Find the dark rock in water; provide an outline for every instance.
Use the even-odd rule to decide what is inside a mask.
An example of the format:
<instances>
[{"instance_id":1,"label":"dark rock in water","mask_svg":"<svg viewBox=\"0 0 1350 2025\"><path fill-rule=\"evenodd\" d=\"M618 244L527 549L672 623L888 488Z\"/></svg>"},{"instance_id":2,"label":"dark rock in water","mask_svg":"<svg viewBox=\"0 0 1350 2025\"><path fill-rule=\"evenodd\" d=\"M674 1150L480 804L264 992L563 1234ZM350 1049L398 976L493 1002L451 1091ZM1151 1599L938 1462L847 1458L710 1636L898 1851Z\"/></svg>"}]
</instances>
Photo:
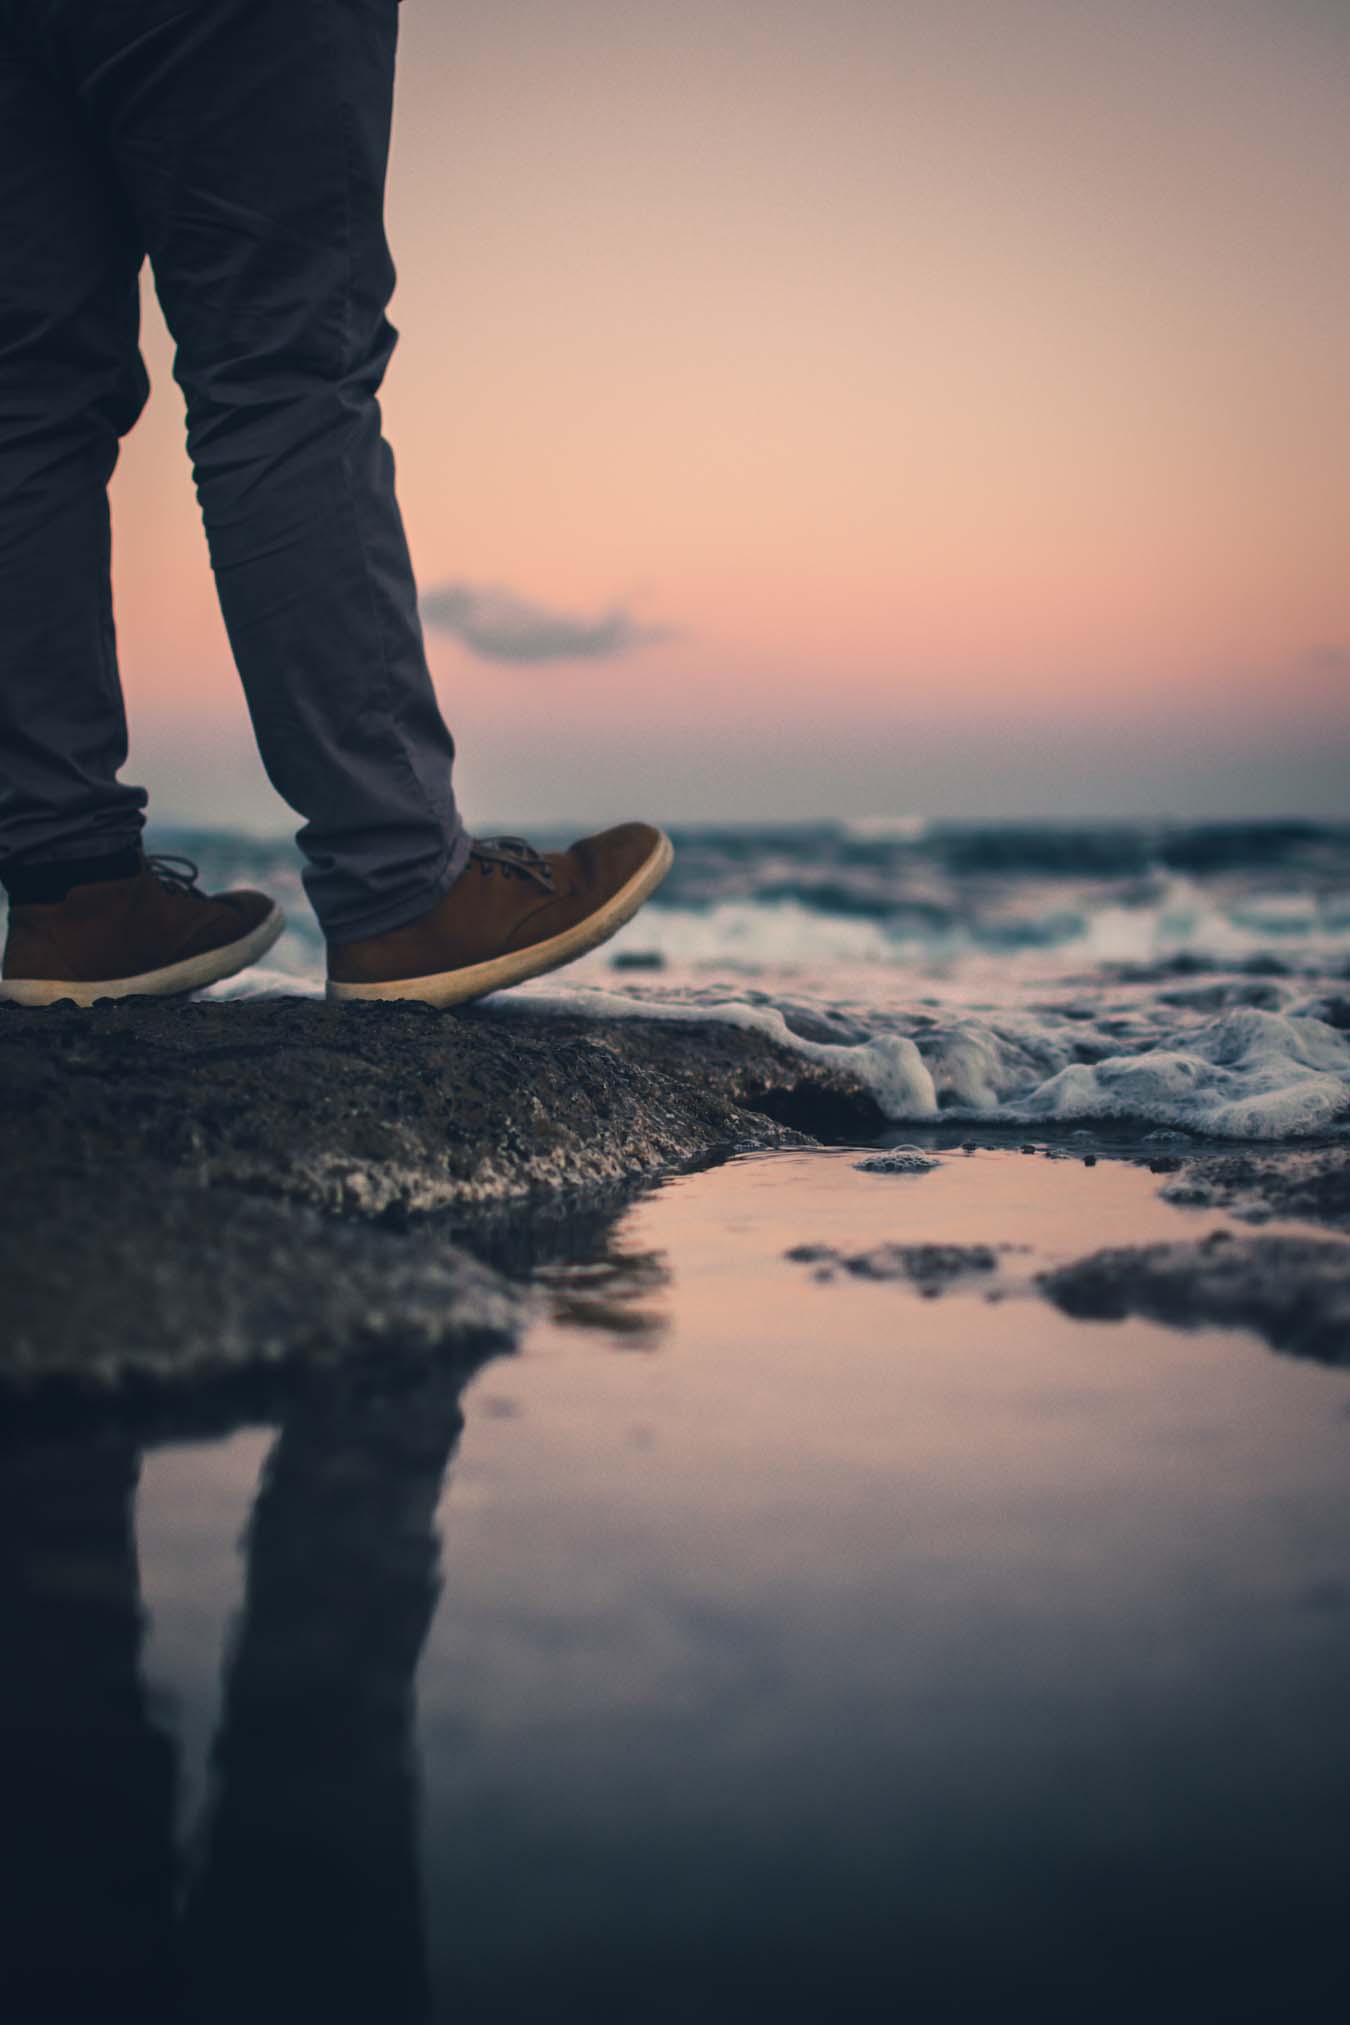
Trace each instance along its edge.
<instances>
[{"instance_id":1,"label":"dark rock in water","mask_svg":"<svg viewBox=\"0 0 1350 2025\"><path fill-rule=\"evenodd\" d=\"M1246 1221L1263 1222L1274 1217L1320 1223L1333 1228L1350 1229L1350 1145L1343 1143L1322 1148L1283 1150L1278 1154L1230 1154L1197 1158L1187 1163L1178 1178L1161 1191L1163 1198L1179 1206L1221 1208Z\"/></svg>"},{"instance_id":2,"label":"dark rock in water","mask_svg":"<svg viewBox=\"0 0 1350 2025\"><path fill-rule=\"evenodd\" d=\"M933 1171L943 1165L940 1161L912 1148L893 1148L869 1156L854 1163L856 1171L872 1174L923 1174Z\"/></svg>"},{"instance_id":3,"label":"dark rock in water","mask_svg":"<svg viewBox=\"0 0 1350 2025\"><path fill-rule=\"evenodd\" d=\"M819 1270L816 1277L830 1277L837 1269L863 1279L908 1282L924 1295L935 1296L962 1281L987 1275L997 1270L1000 1255L1016 1248L1009 1245L925 1244L887 1244L849 1255L829 1246L806 1244L791 1249L785 1256L796 1262L815 1265Z\"/></svg>"},{"instance_id":4,"label":"dark rock in water","mask_svg":"<svg viewBox=\"0 0 1350 2025\"><path fill-rule=\"evenodd\" d=\"M1276 1349L1330 1363L1350 1362L1350 1243L1334 1240L1234 1236L1222 1231L1196 1243L1170 1243L1105 1250L1037 1277L1042 1291L1065 1312L1084 1319L1113 1320L1136 1314L1180 1327L1240 1327L1255 1330Z\"/></svg>"},{"instance_id":5,"label":"dark rock in water","mask_svg":"<svg viewBox=\"0 0 1350 2025\"><path fill-rule=\"evenodd\" d=\"M870 1135L882 1121L871 1097L846 1070L811 1062L757 1034L726 1027L504 1016L490 1009L458 1017L408 1003L341 1006L299 999L234 1003L150 1000L32 1011L0 1008L0 1145L13 1194L0 1234L0 1394L161 1385L354 1356L378 1344L441 1350L509 1337L514 1309L506 1282L421 1226L415 1248L399 1231L426 1212L450 1212L458 1233L517 1209L624 1197L658 1175L729 1149L801 1144L801 1127Z\"/></svg>"},{"instance_id":6,"label":"dark rock in water","mask_svg":"<svg viewBox=\"0 0 1350 2025\"><path fill-rule=\"evenodd\" d=\"M665 968L665 958L662 951L633 949L616 951L610 958L610 968L616 971L659 971Z\"/></svg>"}]
</instances>

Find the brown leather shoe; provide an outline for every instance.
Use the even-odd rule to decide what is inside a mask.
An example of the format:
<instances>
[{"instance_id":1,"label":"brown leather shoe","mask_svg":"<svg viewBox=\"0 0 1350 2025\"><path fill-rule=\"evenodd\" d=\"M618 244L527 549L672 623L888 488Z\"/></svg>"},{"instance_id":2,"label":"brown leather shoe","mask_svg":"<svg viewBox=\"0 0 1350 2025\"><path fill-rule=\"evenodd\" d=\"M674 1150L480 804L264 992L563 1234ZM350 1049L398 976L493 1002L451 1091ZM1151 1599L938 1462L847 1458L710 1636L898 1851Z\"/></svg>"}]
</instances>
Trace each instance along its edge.
<instances>
[{"instance_id":1,"label":"brown leather shoe","mask_svg":"<svg viewBox=\"0 0 1350 2025\"><path fill-rule=\"evenodd\" d=\"M68 1000L87 1006L102 998L185 993L234 974L260 959L285 927L282 909L265 895L245 888L211 896L196 889L197 870L188 859L146 857L135 876L74 886L63 900L48 904L11 904L0 997L30 1007Z\"/></svg>"},{"instance_id":2,"label":"brown leather shoe","mask_svg":"<svg viewBox=\"0 0 1350 2025\"><path fill-rule=\"evenodd\" d=\"M439 1006L456 1005L558 968L605 941L634 915L667 873L674 855L670 841L659 829L643 823L627 823L574 843L568 850L544 854L517 837L475 841L465 871L435 907L412 922L376 937L328 947L329 997L340 999L414 999Z\"/></svg>"}]
</instances>

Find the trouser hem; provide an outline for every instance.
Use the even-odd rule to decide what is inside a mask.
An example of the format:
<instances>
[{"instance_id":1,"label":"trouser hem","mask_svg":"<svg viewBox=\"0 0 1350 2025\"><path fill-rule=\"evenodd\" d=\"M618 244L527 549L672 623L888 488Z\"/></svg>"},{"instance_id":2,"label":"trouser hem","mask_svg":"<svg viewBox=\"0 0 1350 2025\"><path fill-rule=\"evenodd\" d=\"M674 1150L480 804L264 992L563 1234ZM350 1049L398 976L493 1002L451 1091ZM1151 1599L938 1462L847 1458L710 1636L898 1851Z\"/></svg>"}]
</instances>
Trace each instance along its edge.
<instances>
[{"instance_id":1,"label":"trouser hem","mask_svg":"<svg viewBox=\"0 0 1350 2025\"><path fill-rule=\"evenodd\" d=\"M8 853L0 853L0 883L10 871L17 872L33 866L57 865L119 855L128 851L141 851L144 844L144 822L139 820L122 838L110 837L101 832L97 836L80 841L68 841L49 847L39 843Z\"/></svg>"},{"instance_id":2,"label":"trouser hem","mask_svg":"<svg viewBox=\"0 0 1350 2025\"><path fill-rule=\"evenodd\" d=\"M323 924L326 940L331 945L344 944L387 933L414 920L434 907L454 885L466 868L473 839L467 830L461 829L454 841L439 874L434 881L368 915L362 915L334 926Z\"/></svg>"}]
</instances>

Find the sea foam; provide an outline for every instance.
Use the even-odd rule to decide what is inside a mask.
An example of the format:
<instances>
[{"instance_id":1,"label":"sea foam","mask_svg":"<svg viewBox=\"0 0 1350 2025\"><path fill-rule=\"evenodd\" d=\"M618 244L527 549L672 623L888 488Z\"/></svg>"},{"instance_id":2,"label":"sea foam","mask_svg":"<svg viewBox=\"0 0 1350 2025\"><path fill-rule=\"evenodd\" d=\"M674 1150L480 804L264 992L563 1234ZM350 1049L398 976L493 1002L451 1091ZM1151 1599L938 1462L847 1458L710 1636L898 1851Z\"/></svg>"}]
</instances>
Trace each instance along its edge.
<instances>
[{"instance_id":1,"label":"sea foam","mask_svg":"<svg viewBox=\"0 0 1350 2025\"><path fill-rule=\"evenodd\" d=\"M1077 1123L1117 1121L1175 1128L1198 1135L1247 1140L1272 1140L1317 1135L1350 1121L1350 1037L1315 1018L1242 1007L1130 1052L1104 1053L1093 1062L1071 1058L1084 1049L1085 1024L1032 1013L994 1022L967 1015L925 1025L915 1036L889 1030L852 1044L815 1041L796 1033L779 1009L734 998L716 1001L645 998L585 985L553 988L528 987L510 995L511 1009L521 1013L722 1024L754 1031L809 1059L838 1066L857 1077L889 1121L900 1123L946 1118L988 1123Z\"/></svg>"}]
</instances>

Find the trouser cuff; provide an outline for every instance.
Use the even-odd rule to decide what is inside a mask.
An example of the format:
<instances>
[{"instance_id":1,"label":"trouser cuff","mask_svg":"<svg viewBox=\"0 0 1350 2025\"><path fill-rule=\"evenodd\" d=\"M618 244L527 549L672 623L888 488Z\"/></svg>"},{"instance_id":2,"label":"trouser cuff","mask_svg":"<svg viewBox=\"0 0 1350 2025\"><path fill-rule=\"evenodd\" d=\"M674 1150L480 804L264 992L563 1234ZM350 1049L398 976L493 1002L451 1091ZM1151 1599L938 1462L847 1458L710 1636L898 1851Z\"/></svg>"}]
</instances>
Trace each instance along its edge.
<instances>
[{"instance_id":1,"label":"trouser cuff","mask_svg":"<svg viewBox=\"0 0 1350 2025\"><path fill-rule=\"evenodd\" d=\"M396 902L387 904L379 911L333 928L323 923L327 943L334 945L349 943L389 932L416 919L436 905L458 880L467 865L473 839L467 830L460 829L438 877L426 887L420 888Z\"/></svg>"}]
</instances>

